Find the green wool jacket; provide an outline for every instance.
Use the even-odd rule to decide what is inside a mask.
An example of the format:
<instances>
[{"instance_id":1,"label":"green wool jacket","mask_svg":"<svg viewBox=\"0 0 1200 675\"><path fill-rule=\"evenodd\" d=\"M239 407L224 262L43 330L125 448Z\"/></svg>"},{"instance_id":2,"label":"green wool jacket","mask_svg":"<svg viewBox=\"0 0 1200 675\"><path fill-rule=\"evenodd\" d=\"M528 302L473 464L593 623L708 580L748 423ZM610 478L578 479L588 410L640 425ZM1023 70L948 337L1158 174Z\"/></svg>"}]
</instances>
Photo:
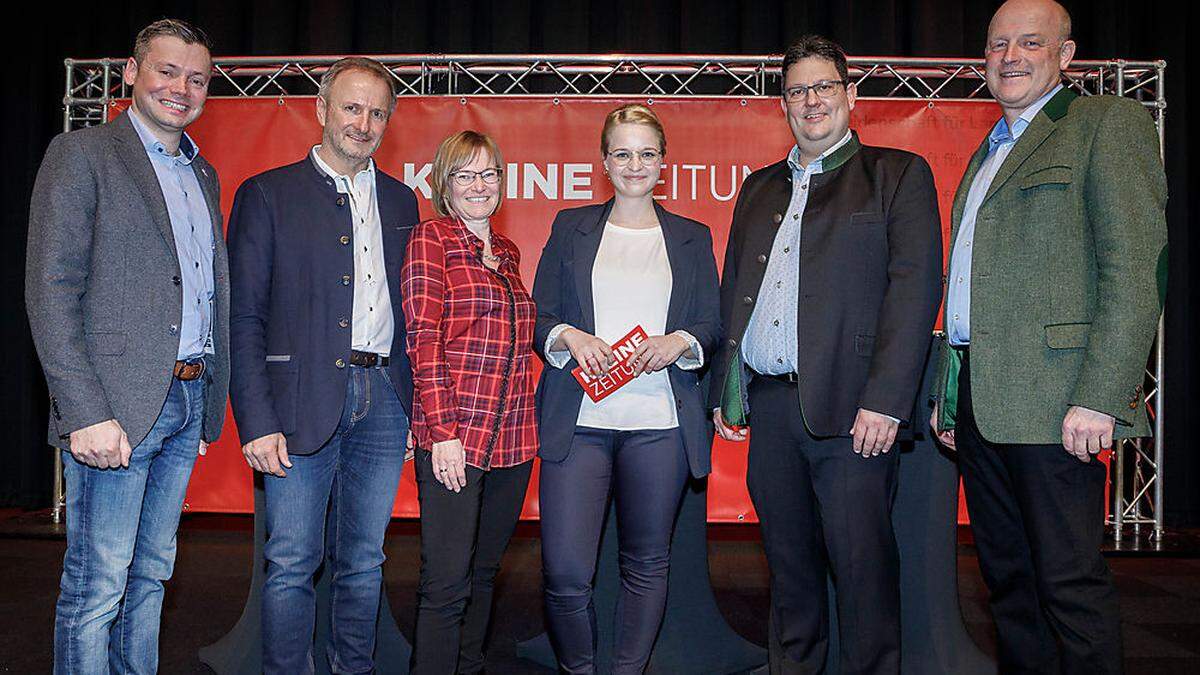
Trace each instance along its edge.
<instances>
[{"instance_id":1,"label":"green wool jacket","mask_svg":"<svg viewBox=\"0 0 1200 675\"><path fill-rule=\"evenodd\" d=\"M1117 438L1148 436L1149 426L1143 399L1144 370L1161 311L1155 268L1166 247L1166 182L1156 130L1148 112L1134 100L1110 96L1079 96L1065 88L1048 101L1017 142L997 174L978 210L971 271L971 388L977 425L984 438L994 443L1061 444L1063 419L1070 405L1078 405L1114 416ZM940 410L939 428L952 429L957 399L960 352L943 344L933 393ZM951 243L956 238L969 188L989 149L986 137L974 154L959 185L953 205Z\"/></svg>"}]
</instances>

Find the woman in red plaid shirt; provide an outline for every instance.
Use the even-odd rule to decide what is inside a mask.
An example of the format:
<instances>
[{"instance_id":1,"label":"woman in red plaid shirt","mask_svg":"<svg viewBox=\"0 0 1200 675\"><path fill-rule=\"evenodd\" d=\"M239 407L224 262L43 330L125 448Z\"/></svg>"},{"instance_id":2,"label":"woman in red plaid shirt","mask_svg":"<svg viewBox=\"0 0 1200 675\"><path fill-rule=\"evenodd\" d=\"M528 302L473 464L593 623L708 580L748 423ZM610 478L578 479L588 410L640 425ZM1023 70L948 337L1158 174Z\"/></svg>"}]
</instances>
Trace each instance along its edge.
<instances>
[{"instance_id":1,"label":"woman in red plaid shirt","mask_svg":"<svg viewBox=\"0 0 1200 675\"><path fill-rule=\"evenodd\" d=\"M445 139L436 153L431 173L434 208L443 217L419 223L411 236L401 277L401 292L407 328L407 348L415 375L412 428L417 441L415 468L422 524L421 565L412 673L473 673L484 669L483 644L490 615L494 578L522 508L537 444L531 345L537 311L519 276L520 255L516 244L491 228L490 219L500 205L503 165L499 149L487 135L465 130Z\"/></svg>"}]
</instances>

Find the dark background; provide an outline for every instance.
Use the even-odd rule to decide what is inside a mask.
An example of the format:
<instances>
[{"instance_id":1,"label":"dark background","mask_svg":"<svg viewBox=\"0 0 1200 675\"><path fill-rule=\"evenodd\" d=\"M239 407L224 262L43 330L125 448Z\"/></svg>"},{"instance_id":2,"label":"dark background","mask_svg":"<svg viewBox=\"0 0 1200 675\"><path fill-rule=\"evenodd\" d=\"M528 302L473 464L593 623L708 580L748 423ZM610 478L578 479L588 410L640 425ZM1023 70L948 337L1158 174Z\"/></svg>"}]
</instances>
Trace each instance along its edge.
<instances>
[{"instance_id":1,"label":"dark background","mask_svg":"<svg viewBox=\"0 0 1200 675\"><path fill-rule=\"evenodd\" d=\"M169 16L195 22L211 35L215 55L480 53L658 53L779 54L791 39L806 32L818 32L839 41L851 55L981 56L988 20L999 3L991 0L760 1L547 0L426 2L369 0L127 1L118 3L27 3L6 15L5 44L13 52L6 60L0 130L4 163L0 177L3 211L0 252L4 281L0 295L0 405L4 441L0 446L0 505L42 507L50 504L52 456L44 441L47 395L25 317L23 298L24 255L30 190L47 143L62 127L63 58L127 57L136 32L152 20ZM1189 233L1195 198L1188 190L1188 87L1193 80L1186 52L1185 14L1168 11L1166 3L1097 0L1064 2L1073 17L1078 59L1164 59L1168 62L1166 167L1169 181L1170 281L1166 312L1166 457L1164 470L1168 524L1200 526L1200 461L1188 432L1197 394L1193 381L1196 321L1192 314L1190 262L1197 254Z\"/></svg>"}]
</instances>

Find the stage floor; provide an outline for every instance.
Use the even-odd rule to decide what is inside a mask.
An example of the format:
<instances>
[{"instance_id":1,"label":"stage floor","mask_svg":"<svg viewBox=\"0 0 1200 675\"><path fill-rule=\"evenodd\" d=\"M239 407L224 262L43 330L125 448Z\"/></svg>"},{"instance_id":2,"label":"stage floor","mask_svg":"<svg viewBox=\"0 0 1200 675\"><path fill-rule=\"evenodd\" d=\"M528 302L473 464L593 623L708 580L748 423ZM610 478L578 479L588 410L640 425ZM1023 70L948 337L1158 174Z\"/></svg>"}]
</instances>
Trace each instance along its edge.
<instances>
[{"instance_id":1,"label":"stage floor","mask_svg":"<svg viewBox=\"0 0 1200 675\"><path fill-rule=\"evenodd\" d=\"M243 608L250 576L252 523L248 517L186 516L179 537L179 553L174 578L168 585L162 628L160 673L210 673L197 659L197 649L217 640L234 625ZM1110 557L1121 599L1127 673L1161 675L1200 673L1200 558L1173 558ZM5 573L0 598L0 672L45 673L51 670L53 608L65 543L60 538L10 535L0 538L0 569ZM497 585L495 622L488 664L488 673L553 673L514 656L515 643L542 632L540 557L536 525L522 525L508 550ZM709 555L712 582L720 607L732 626L750 640L764 644L768 570L752 527L718 527L710 532ZM416 525L397 521L388 538L385 572L390 602L401 630L411 636L419 558ZM970 545L959 546L959 587L963 613L970 634L988 653L994 653L994 638L976 557Z\"/></svg>"}]
</instances>

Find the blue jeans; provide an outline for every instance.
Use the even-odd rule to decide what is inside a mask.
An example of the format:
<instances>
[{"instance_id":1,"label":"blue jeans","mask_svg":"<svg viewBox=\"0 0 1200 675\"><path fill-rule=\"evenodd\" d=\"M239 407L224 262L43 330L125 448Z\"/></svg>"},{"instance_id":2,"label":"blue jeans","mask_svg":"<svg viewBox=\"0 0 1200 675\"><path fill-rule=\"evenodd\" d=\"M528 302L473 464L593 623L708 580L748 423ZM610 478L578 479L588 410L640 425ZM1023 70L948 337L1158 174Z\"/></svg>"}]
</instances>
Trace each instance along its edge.
<instances>
[{"instance_id":1,"label":"blue jeans","mask_svg":"<svg viewBox=\"0 0 1200 675\"><path fill-rule=\"evenodd\" d=\"M331 629L327 655L333 673L372 672L384 558L383 544L401 474L408 426L407 418L385 369L351 367L341 419L332 437L313 455L290 455L292 466L285 477L264 475L267 540L264 549L266 576L262 598L263 672L291 675L314 672L313 651L315 612L314 575L324 561L326 574L331 574Z\"/></svg>"},{"instance_id":2,"label":"blue jeans","mask_svg":"<svg viewBox=\"0 0 1200 675\"><path fill-rule=\"evenodd\" d=\"M98 469L77 462L69 452L62 451L66 484L67 546L55 620L55 673L82 675L109 673L156 673L158 664L158 634L165 580L172 574L176 550L176 533L188 481L197 456L203 421L206 377L190 381L173 380L162 410L146 438L133 448L128 468Z\"/></svg>"}]
</instances>

